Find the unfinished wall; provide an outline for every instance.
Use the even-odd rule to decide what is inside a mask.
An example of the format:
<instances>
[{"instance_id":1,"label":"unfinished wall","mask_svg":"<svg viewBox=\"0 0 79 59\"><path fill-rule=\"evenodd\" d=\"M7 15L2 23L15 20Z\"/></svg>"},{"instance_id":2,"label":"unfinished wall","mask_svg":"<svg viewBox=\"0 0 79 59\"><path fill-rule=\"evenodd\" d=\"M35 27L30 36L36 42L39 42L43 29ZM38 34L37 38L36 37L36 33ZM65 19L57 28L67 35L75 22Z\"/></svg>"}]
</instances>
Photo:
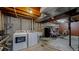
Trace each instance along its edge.
<instances>
[{"instance_id":1,"label":"unfinished wall","mask_svg":"<svg viewBox=\"0 0 79 59\"><path fill-rule=\"evenodd\" d=\"M21 19L22 21L22 30L31 30L31 20L25 19Z\"/></svg>"},{"instance_id":2,"label":"unfinished wall","mask_svg":"<svg viewBox=\"0 0 79 59\"><path fill-rule=\"evenodd\" d=\"M34 23L34 30L40 32L41 30L41 24L39 23Z\"/></svg>"},{"instance_id":3,"label":"unfinished wall","mask_svg":"<svg viewBox=\"0 0 79 59\"><path fill-rule=\"evenodd\" d=\"M79 36L79 22L75 22L71 23L71 35L75 36ZM59 29L60 27L60 32L64 32L64 30L67 30L68 32L68 23L63 23L65 24L60 24Z\"/></svg>"},{"instance_id":4,"label":"unfinished wall","mask_svg":"<svg viewBox=\"0 0 79 59\"><path fill-rule=\"evenodd\" d=\"M0 32L2 29L1 21L2 23L1 16L1 10L0 12Z\"/></svg>"},{"instance_id":5,"label":"unfinished wall","mask_svg":"<svg viewBox=\"0 0 79 59\"><path fill-rule=\"evenodd\" d=\"M20 18L16 18L8 16L6 16L7 24L7 32L9 33L13 33L17 31L18 30L31 30L31 20L27 19Z\"/></svg>"},{"instance_id":6,"label":"unfinished wall","mask_svg":"<svg viewBox=\"0 0 79 59\"><path fill-rule=\"evenodd\" d=\"M79 22L73 22L71 25L72 36L73 35L79 36Z\"/></svg>"},{"instance_id":7,"label":"unfinished wall","mask_svg":"<svg viewBox=\"0 0 79 59\"><path fill-rule=\"evenodd\" d=\"M5 33L9 34L12 40L13 34L14 33L18 30L22 30L20 29L24 30L28 31L27 30L31 31L34 30L32 31L42 32L43 28L43 24L37 23L34 21L29 19L19 18L21 17L16 18L14 17L8 16L2 13L0 13L0 30L3 30L4 28L5 32Z\"/></svg>"},{"instance_id":8,"label":"unfinished wall","mask_svg":"<svg viewBox=\"0 0 79 59\"><path fill-rule=\"evenodd\" d=\"M68 31L68 23L63 23L59 24L59 31L61 34L65 31L64 30Z\"/></svg>"},{"instance_id":9,"label":"unfinished wall","mask_svg":"<svg viewBox=\"0 0 79 59\"><path fill-rule=\"evenodd\" d=\"M4 30L4 16L1 12L0 10L0 31Z\"/></svg>"}]
</instances>

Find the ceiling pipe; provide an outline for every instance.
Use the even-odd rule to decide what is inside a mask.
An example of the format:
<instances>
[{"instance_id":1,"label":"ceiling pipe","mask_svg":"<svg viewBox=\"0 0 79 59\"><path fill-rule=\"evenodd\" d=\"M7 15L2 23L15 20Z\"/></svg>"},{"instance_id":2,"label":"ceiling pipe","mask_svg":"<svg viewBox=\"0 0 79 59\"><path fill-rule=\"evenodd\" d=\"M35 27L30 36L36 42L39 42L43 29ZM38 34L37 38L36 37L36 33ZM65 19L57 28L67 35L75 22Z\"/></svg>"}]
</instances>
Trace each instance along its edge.
<instances>
[{"instance_id":1,"label":"ceiling pipe","mask_svg":"<svg viewBox=\"0 0 79 59\"><path fill-rule=\"evenodd\" d=\"M49 16L49 18L51 18L51 20L55 20L60 19L66 17L75 15L75 14L77 10L77 8L75 8L73 9L68 11L64 13L54 16L54 19L52 19L53 18L49 15L51 14L45 13L45 14ZM43 20L43 22L45 21L47 20ZM69 8L70 8L70 7L69 6ZM49 20L49 19L48 19L48 20Z\"/></svg>"}]
</instances>

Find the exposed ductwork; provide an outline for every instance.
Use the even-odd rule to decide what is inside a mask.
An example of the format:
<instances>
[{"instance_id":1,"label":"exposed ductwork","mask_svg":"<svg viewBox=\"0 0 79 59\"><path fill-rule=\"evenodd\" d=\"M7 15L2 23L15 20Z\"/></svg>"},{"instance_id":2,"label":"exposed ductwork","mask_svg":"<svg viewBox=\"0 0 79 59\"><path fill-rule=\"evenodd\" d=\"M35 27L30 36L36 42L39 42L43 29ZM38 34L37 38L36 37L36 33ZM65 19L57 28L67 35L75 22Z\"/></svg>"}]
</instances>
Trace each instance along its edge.
<instances>
[{"instance_id":1,"label":"exposed ductwork","mask_svg":"<svg viewBox=\"0 0 79 59\"><path fill-rule=\"evenodd\" d=\"M76 7L46 7L48 8L44 8L41 12L41 16L35 21L37 22L41 22L46 21L50 18L53 18L54 16L62 14L75 8Z\"/></svg>"}]
</instances>

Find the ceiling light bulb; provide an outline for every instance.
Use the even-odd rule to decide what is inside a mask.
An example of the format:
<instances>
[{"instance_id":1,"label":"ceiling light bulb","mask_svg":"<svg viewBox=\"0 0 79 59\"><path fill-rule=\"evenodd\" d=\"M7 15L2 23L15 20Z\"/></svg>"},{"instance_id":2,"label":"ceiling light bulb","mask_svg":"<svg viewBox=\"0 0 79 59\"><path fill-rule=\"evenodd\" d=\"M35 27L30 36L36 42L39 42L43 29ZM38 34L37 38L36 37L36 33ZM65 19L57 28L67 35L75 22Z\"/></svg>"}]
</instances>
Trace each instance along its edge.
<instances>
[{"instance_id":1,"label":"ceiling light bulb","mask_svg":"<svg viewBox=\"0 0 79 59\"><path fill-rule=\"evenodd\" d=\"M57 20L57 22L62 23L66 22L63 20Z\"/></svg>"},{"instance_id":2,"label":"ceiling light bulb","mask_svg":"<svg viewBox=\"0 0 79 59\"><path fill-rule=\"evenodd\" d=\"M27 11L28 13L32 13L32 9L30 8L28 8Z\"/></svg>"},{"instance_id":3,"label":"ceiling light bulb","mask_svg":"<svg viewBox=\"0 0 79 59\"><path fill-rule=\"evenodd\" d=\"M32 13L32 10L30 10L29 13Z\"/></svg>"}]
</instances>

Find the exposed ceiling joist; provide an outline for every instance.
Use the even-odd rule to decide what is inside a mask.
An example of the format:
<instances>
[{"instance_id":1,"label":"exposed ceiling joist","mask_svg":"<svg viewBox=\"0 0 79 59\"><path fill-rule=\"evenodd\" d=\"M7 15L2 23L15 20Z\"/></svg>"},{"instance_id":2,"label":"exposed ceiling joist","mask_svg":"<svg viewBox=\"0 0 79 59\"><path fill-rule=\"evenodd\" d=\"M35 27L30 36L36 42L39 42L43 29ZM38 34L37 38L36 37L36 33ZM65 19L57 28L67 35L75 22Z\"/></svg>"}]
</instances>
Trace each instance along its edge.
<instances>
[{"instance_id":1,"label":"exposed ceiling joist","mask_svg":"<svg viewBox=\"0 0 79 59\"><path fill-rule=\"evenodd\" d=\"M14 11L14 8L13 7L5 7L1 8L2 12L6 14L9 14L16 17L16 15L19 17L19 16L27 18L27 17L30 18L37 19L40 15L40 7L33 7L35 8L31 7L15 7L15 8L16 9ZM31 14L29 8L31 8L31 12L32 12ZM15 13L15 11L16 10L16 13L16 14Z\"/></svg>"}]
</instances>

